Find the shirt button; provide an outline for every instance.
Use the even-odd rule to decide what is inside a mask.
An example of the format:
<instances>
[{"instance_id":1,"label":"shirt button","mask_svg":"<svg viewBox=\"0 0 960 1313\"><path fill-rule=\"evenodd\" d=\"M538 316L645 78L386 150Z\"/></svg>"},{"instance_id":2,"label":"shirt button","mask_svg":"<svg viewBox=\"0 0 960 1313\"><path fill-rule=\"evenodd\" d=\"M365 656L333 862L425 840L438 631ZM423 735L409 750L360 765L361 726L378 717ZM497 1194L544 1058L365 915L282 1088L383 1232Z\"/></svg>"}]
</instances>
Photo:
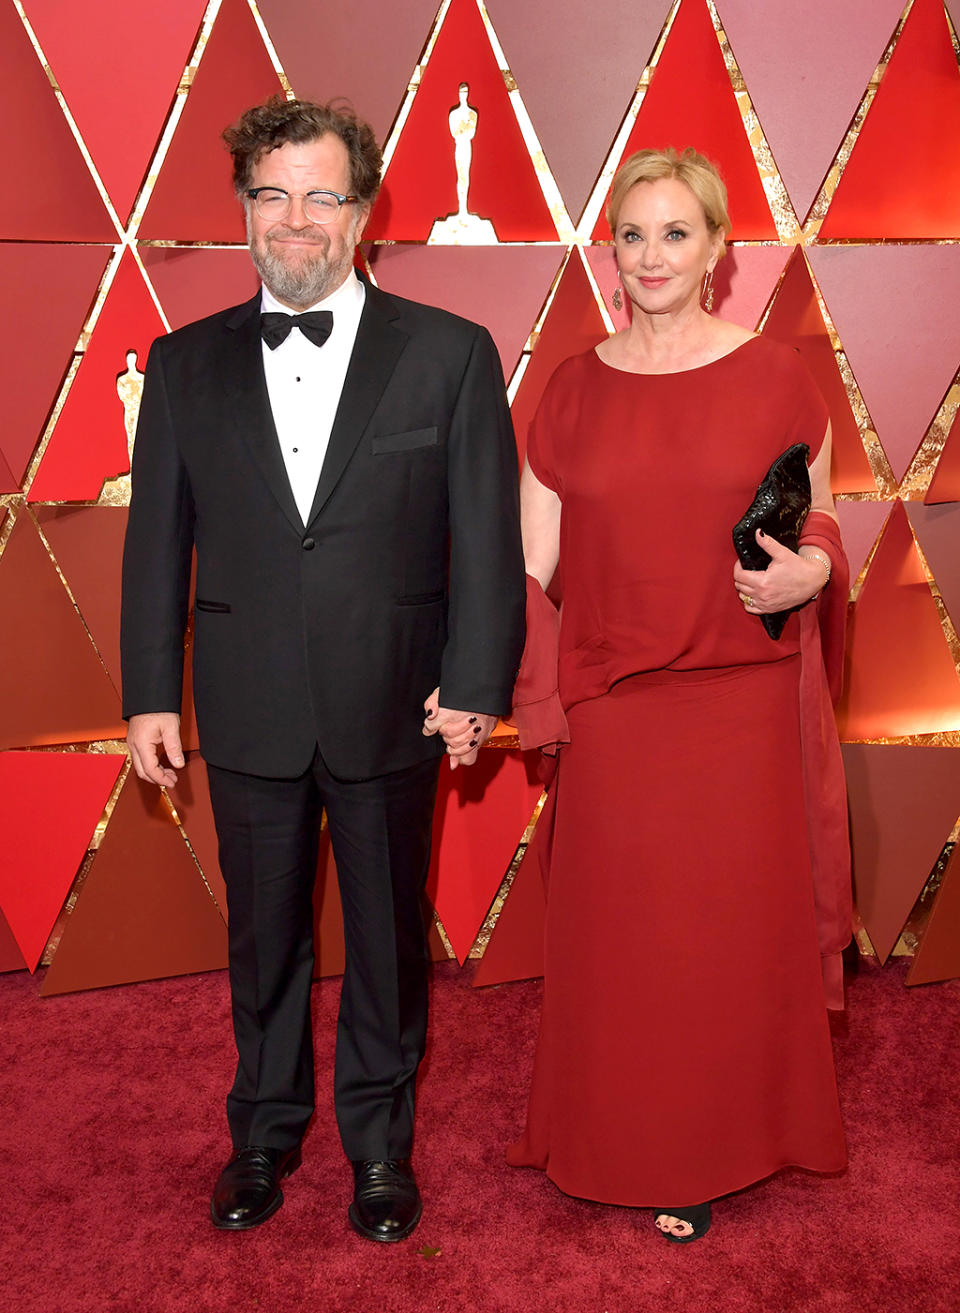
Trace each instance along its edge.
<instances>
[{"instance_id":1,"label":"shirt button","mask_svg":"<svg viewBox=\"0 0 960 1313\"><path fill-rule=\"evenodd\" d=\"M314 549L316 545L315 539L311 537L307 537L302 540L302 546L303 550L309 551Z\"/></svg>"}]
</instances>

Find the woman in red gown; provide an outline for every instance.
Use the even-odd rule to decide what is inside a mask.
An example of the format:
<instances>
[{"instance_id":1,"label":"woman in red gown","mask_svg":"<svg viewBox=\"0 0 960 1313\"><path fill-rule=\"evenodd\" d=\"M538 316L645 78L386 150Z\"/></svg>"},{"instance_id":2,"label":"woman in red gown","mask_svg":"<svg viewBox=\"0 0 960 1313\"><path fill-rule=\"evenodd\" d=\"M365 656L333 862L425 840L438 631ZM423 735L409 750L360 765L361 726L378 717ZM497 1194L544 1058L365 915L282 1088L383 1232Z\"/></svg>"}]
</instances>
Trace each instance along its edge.
<instances>
[{"instance_id":1,"label":"woman in red gown","mask_svg":"<svg viewBox=\"0 0 960 1313\"><path fill-rule=\"evenodd\" d=\"M562 741L548 815L537 838L549 872L544 1005L525 1134L508 1154L512 1164L540 1167L568 1194L619 1204L652 1206L657 1227L672 1241L696 1240L710 1226L710 1201L792 1164L830 1173L846 1166L824 993L838 993L839 951L848 937L842 777L820 650L817 610L847 600L843 561L829 487L830 435L826 406L795 351L709 315L700 303L729 231L725 190L713 166L695 152L643 152L631 157L616 177L608 210L624 292L632 302L631 326L557 368L531 427L522 488L525 555L531 587L523 688L548 649L552 609L543 594L560 566L559 652L545 691L559 690L559 727L544 728L543 687L516 711L524 745ZM768 570L747 572L737 564L730 534L773 460L795 441L808 443L812 506L797 554L767 536ZM767 637L760 616L796 607L779 641Z\"/></svg>"}]
</instances>

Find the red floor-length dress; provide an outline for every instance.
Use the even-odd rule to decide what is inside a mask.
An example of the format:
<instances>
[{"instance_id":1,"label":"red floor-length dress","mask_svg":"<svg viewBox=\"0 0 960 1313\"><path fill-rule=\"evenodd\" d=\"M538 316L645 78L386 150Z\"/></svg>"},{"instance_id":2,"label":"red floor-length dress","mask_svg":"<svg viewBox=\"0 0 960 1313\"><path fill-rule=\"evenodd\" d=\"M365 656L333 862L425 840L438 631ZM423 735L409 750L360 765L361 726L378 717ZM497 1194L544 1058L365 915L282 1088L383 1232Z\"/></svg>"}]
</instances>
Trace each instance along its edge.
<instances>
[{"instance_id":1,"label":"red floor-length dress","mask_svg":"<svg viewBox=\"0 0 960 1313\"><path fill-rule=\"evenodd\" d=\"M791 1164L824 1171L841 1170L846 1162L821 975L803 784L798 698L800 656L798 615L775 643L736 598L731 532L772 461L792 442L806 441L816 456L828 422L824 403L795 352L759 336L707 366L662 376L614 370L592 352L568 360L555 372L531 429L529 459L535 475L561 497L562 610L558 683L571 741L560 750L549 873L544 1004L526 1130L509 1161L541 1168L568 1194L614 1203L657 1206L694 1204L733 1191Z\"/></svg>"}]
</instances>

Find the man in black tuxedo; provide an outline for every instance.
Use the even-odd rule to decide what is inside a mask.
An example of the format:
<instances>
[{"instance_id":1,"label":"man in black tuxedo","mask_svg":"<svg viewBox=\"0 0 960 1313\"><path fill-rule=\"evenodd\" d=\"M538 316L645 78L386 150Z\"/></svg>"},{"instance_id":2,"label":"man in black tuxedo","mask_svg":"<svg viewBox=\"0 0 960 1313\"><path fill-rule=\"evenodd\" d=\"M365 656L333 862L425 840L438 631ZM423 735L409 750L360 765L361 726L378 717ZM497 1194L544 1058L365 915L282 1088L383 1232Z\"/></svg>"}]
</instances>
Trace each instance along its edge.
<instances>
[{"instance_id":1,"label":"man in black tuxedo","mask_svg":"<svg viewBox=\"0 0 960 1313\"><path fill-rule=\"evenodd\" d=\"M348 112L278 97L247 112L227 134L250 250L264 287L252 300L156 340L147 365L133 465L133 491L124 557L122 632L124 710L133 765L143 779L170 786L184 763L178 717L192 552L196 552L194 696L228 893L231 992L239 1068L226 1104L234 1149L210 1200L213 1223L228 1230L256 1226L282 1204L281 1180L300 1164L300 1142L315 1105L309 1002L313 962L311 902L321 809L326 809L344 912L346 960L337 1036L335 1105L343 1146L355 1170L350 1222L362 1235L389 1242L411 1234L422 1207L410 1164L416 1075L426 1032L426 943L421 909L439 761L469 766L509 701L522 645L524 578L518 526L515 449L498 356L486 330L442 311L387 295L355 275L353 256L379 186L381 157L371 130Z\"/></svg>"}]
</instances>

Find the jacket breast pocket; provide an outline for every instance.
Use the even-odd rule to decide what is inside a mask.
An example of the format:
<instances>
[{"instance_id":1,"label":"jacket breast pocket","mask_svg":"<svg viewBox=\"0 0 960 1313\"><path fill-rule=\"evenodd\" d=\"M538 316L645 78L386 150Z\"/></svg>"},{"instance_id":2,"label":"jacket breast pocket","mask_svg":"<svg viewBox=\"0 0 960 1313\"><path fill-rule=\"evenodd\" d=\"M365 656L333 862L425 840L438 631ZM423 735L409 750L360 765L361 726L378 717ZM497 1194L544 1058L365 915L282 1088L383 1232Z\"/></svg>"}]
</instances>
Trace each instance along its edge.
<instances>
[{"instance_id":1,"label":"jacket breast pocket","mask_svg":"<svg viewBox=\"0 0 960 1313\"><path fill-rule=\"evenodd\" d=\"M230 604L222 602L196 598L194 604L194 609L198 611L217 614L228 614L233 610Z\"/></svg>"},{"instance_id":2,"label":"jacket breast pocket","mask_svg":"<svg viewBox=\"0 0 960 1313\"><path fill-rule=\"evenodd\" d=\"M434 447L438 445L439 435L436 425L426 428L377 436L372 439L371 448L373 454L382 454L415 450L419 448Z\"/></svg>"}]
</instances>

